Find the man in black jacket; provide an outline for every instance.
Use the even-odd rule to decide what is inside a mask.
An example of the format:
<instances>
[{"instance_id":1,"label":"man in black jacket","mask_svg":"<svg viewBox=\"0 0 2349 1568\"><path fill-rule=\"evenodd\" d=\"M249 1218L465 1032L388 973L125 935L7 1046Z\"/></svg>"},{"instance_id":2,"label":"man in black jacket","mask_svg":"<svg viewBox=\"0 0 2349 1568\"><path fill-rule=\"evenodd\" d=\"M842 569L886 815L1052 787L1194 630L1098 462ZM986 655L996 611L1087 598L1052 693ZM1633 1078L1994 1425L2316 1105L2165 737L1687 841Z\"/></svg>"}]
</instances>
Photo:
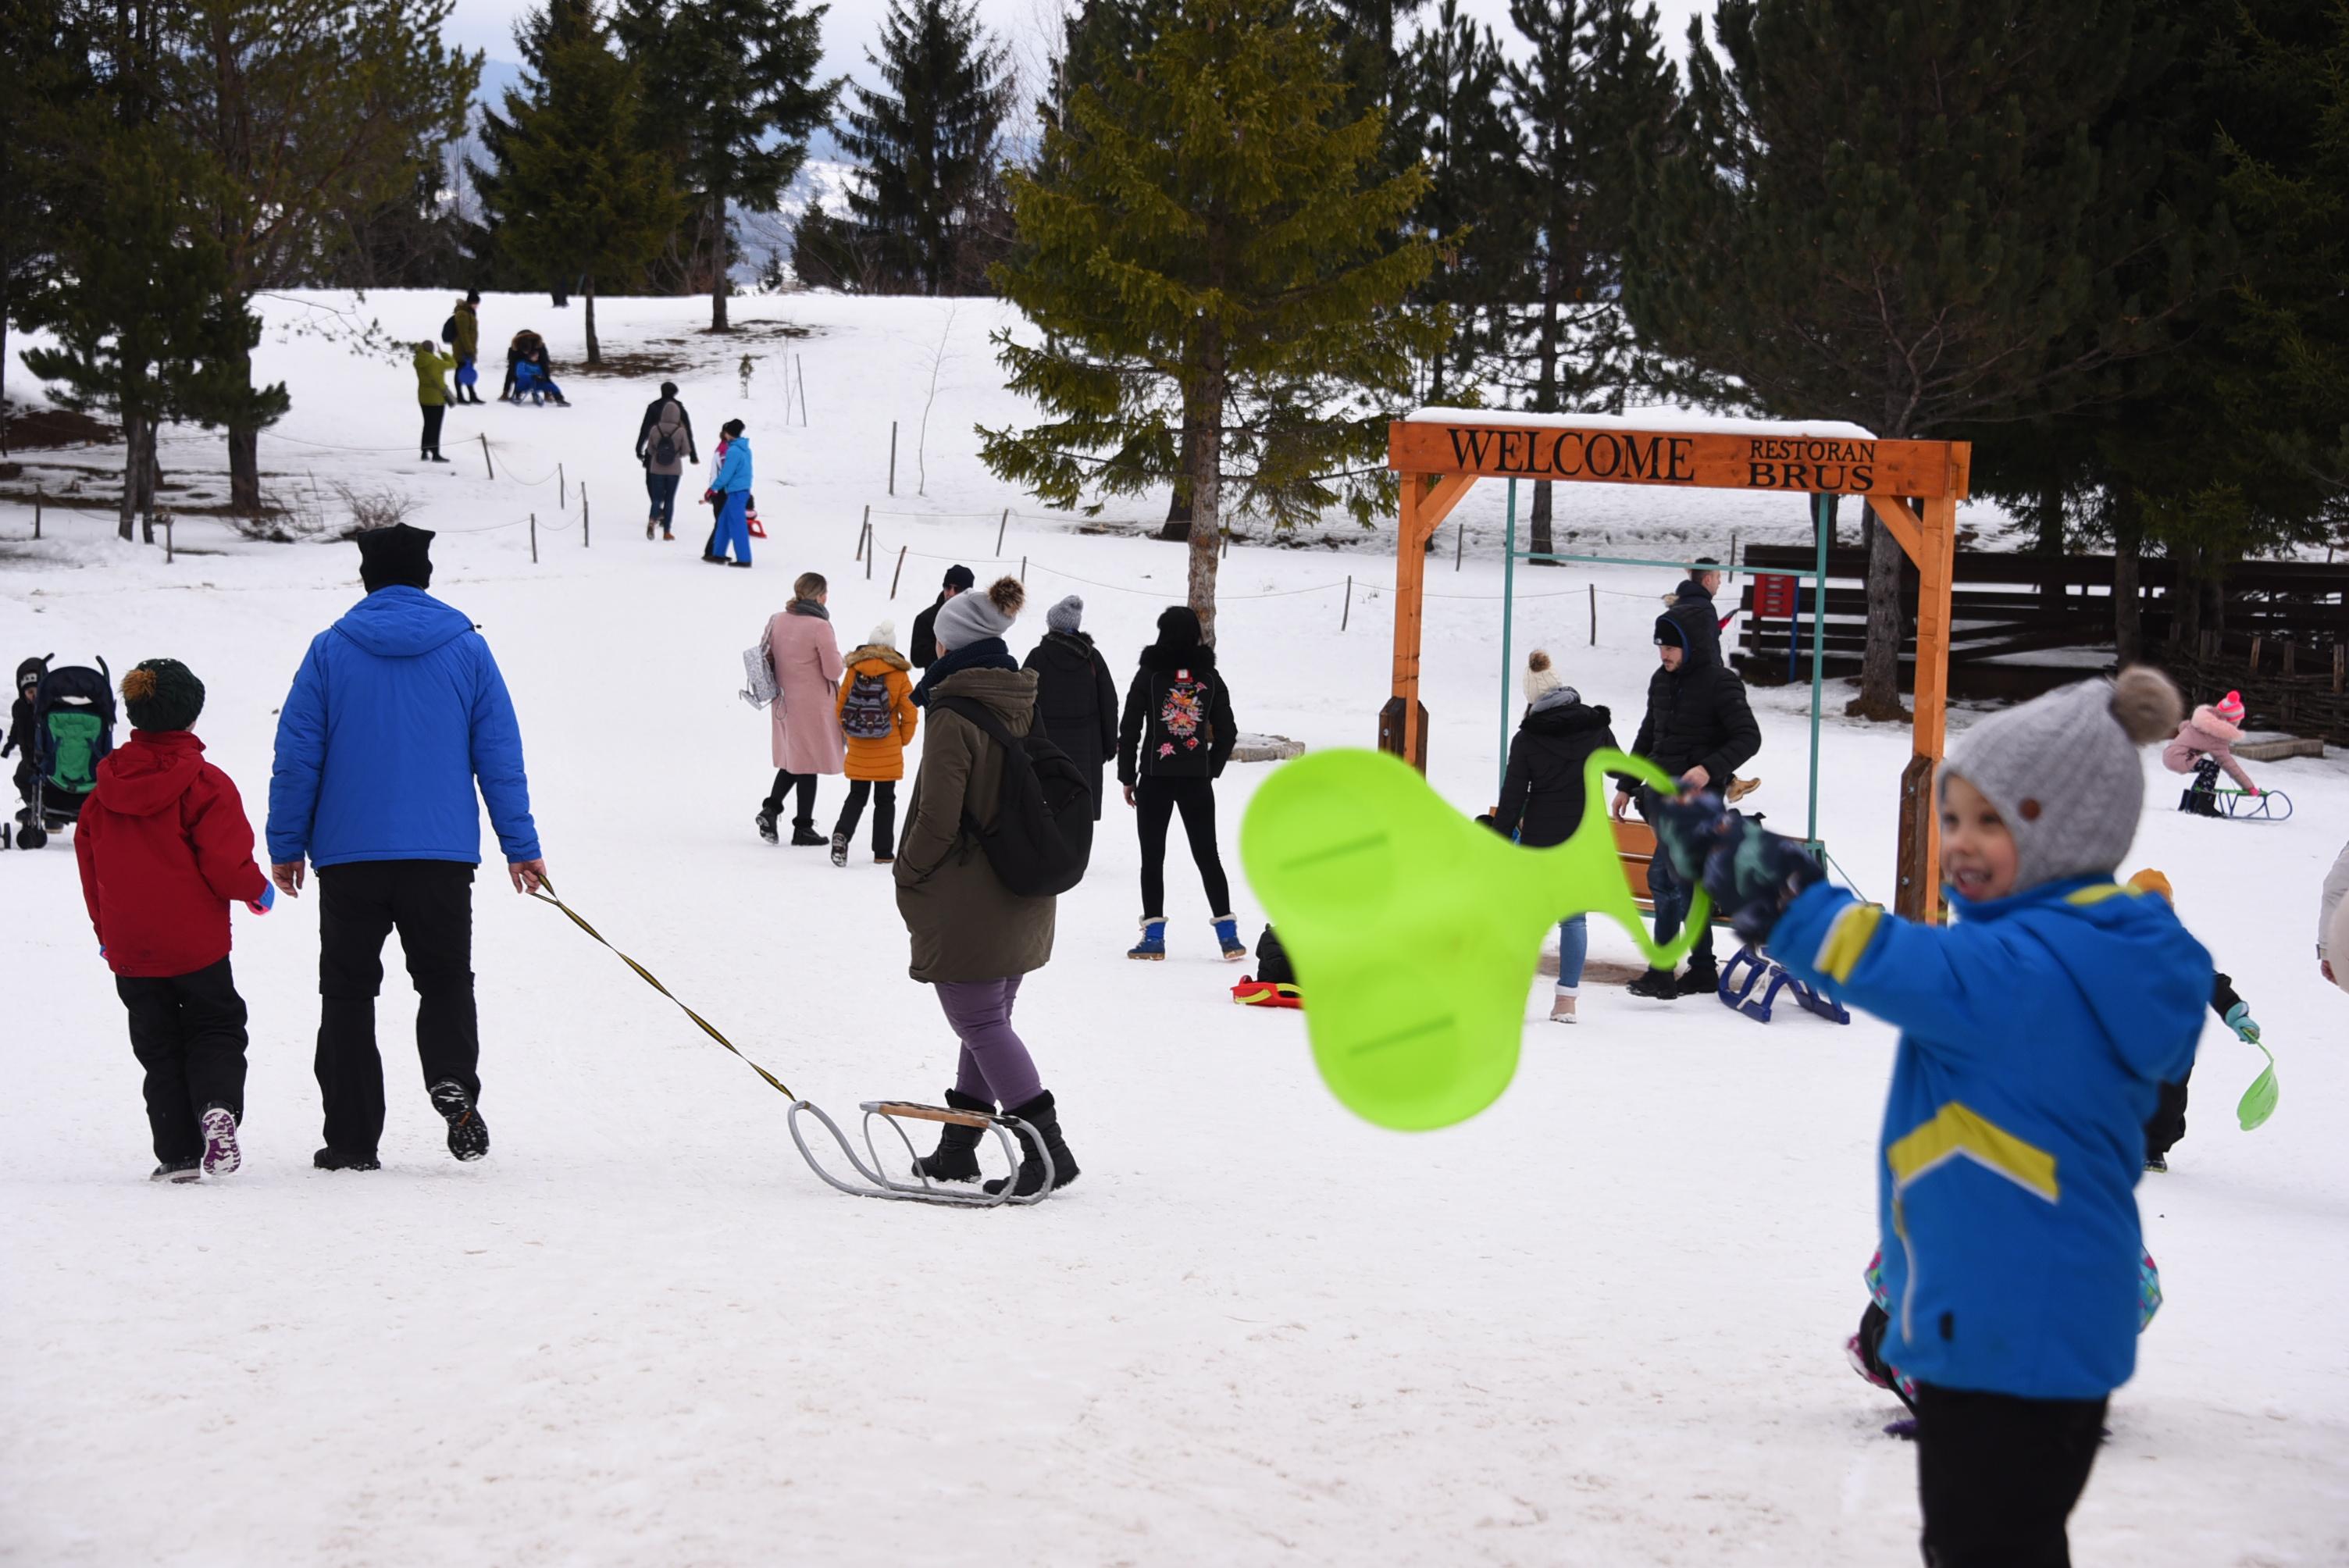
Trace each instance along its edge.
<instances>
[{"instance_id":1,"label":"man in black jacket","mask_svg":"<svg viewBox=\"0 0 2349 1568\"><path fill-rule=\"evenodd\" d=\"M1760 735L1740 678L1721 663L1710 599L1681 600L1657 620L1653 630L1661 666L1651 677L1647 710L1631 749L1681 779L1682 789L1726 789L1734 769L1759 751ZM1676 980L1671 971L1651 969L1630 986L1634 995L1661 998L1712 991L1719 981L1709 927L1699 936L1687 973ZM1692 891L1674 872L1667 856L1658 852L1650 862L1649 880L1655 908L1655 939L1661 944L1671 942L1690 911ZM1658 795L1643 789L1638 801L1641 816L1652 822ZM1619 789L1613 807L1618 819L1632 803L1631 794Z\"/></svg>"},{"instance_id":2,"label":"man in black jacket","mask_svg":"<svg viewBox=\"0 0 2349 1568\"><path fill-rule=\"evenodd\" d=\"M966 566L958 563L950 567L944 575L941 593L932 605L918 614L914 623L907 647L907 655L914 667L926 669L938 656L935 630L936 614L948 600L973 588L975 574Z\"/></svg>"}]
</instances>

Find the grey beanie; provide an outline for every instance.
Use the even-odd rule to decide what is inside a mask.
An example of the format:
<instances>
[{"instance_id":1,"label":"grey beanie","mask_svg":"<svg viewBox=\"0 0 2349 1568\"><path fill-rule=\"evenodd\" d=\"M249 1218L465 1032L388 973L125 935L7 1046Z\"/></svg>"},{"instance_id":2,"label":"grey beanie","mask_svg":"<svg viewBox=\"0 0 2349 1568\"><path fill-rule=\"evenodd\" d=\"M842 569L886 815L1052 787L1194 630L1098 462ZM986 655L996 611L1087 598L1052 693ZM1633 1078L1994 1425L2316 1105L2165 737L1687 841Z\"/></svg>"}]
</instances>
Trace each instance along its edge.
<instances>
[{"instance_id":1,"label":"grey beanie","mask_svg":"<svg viewBox=\"0 0 2349 1568\"><path fill-rule=\"evenodd\" d=\"M935 639L943 649L960 648L988 638L999 638L1007 632L1024 603L1024 589L1016 578L1001 576L983 593L966 592L950 598L937 610L934 624Z\"/></svg>"},{"instance_id":2,"label":"grey beanie","mask_svg":"<svg viewBox=\"0 0 2349 1568\"><path fill-rule=\"evenodd\" d=\"M1961 737L1941 769L1941 779L1961 776L1983 795L2002 819L2017 846L2015 892L2069 878L2112 873L2130 849L2143 808L2144 777L2137 747L2172 735L2183 712L2179 694L2166 676L2146 666L2131 666L2114 680L2094 680L2067 686L1979 722Z\"/></svg>"},{"instance_id":3,"label":"grey beanie","mask_svg":"<svg viewBox=\"0 0 2349 1568\"><path fill-rule=\"evenodd\" d=\"M1050 631L1065 634L1074 634L1079 631L1083 609L1083 602L1079 595L1071 594L1053 605L1047 613L1047 624Z\"/></svg>"}]
</instances>

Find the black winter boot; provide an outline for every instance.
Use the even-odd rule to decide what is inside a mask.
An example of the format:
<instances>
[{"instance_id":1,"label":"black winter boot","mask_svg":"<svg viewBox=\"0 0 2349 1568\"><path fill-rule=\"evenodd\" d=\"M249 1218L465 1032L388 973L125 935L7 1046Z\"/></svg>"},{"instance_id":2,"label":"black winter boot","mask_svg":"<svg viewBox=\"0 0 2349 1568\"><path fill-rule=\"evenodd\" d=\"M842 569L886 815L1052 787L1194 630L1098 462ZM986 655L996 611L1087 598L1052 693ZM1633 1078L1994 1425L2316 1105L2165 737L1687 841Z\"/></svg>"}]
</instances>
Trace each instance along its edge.
<instances>
[{"instance_id":1,"label":"black winter boot","mask_svg":"<svg viewBox=\"0 0 2349 1568\"><path fill-rule=\"evenodd\" d=\"M1006 1109L1006 1115L1024 1121L1043 1144L1052 1161L1052 1187L1055 1191L1075 1181L1080 1170L1060 1130L1053 1097L1048 1090L1021 1105ZM1043 1189L1045 1169L1024 1136L1019 1137L1024 1155L1015 1179L994 1179L985 1183L984 1190L990 1197L1001 1193L1009 1181L1016 1180L1014 1196L1028 1197Z\"/></svg>"},{"instance_id":2,"label":"black winter boot","mask_svg":"<svg viewBox=\"0 0 2349 1568\"><path fill-rule=\"evenodd\" d=\"M1717 993L1719 975L1714 959L1710 954L1701 954L1692 959L1689 969L1680 976L1675 985L1676 995L1684 996Z\"/></svg>"},{"instance_id":3,"label":"black winter boot","mask_svg":"<svg viewBox=\"0 0 2349 1568\"><path fill-rule=\"evenodd\" d=\"M980 1167L975 1152L985 1133L983 1129L943 1123L936 1150L931 1155L917 1158L914 1163L915 1175L935 1181L974 1181L980 1176ZM947 1106L951 1109L983 1115L993 1115L995 1105L948 1088L945 1096Z\"/></svg>"},{"instance_id":4,"label":"black winter boot","mask_svg":"<svg viewBox=\"0 0 2349 1568\"><path fill-rule=\"evenodd\" d=\"M1631 995L1651 999L1672 999L1679 995L1678 983L1672 970L1651 968L1630 983L1627 988Z\"/></svg>"}]
</instances>

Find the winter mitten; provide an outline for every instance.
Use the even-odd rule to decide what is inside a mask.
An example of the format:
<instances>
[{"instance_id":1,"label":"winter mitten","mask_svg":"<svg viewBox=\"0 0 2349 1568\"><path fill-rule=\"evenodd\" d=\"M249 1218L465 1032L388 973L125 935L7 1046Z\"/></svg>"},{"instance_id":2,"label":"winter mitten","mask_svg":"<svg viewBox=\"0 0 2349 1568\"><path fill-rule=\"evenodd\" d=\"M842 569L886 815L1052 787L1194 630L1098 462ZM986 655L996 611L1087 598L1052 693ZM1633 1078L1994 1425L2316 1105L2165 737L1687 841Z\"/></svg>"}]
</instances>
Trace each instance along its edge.
<instances>
[{"instance_id":1,"label":"winter mitten","mask_svg":"<svg viewBox=\"0 0 2349 1568\"><path fill-rule=\"evenodd\" d=\"M266 914L274 906L276 895L275 888L273 883L265 882L262 893L258 899L246 901L245 905L250 912L257 915Z\"/></svg>"},{"instance_id":2,"label":"winter mitten","mask_svg":"<svg viewBox=\"0 0 2349 1568\"><path fill-rule=\"evenodd\" d=\"M1699 881L1707 861L1734 817L1727 811L1720 796L1710 791L1670 799L1658 798L1651 820L1660 849L1667 855L1671 866L1682 881L1692 883Z\"/></svg>"},{"instance_id":3,"label":"winter mitten","mask_svg":"<svg viewBox=\"0 0 2349 1568\"><path fill-rule=\"evenodd\" d=\"M1704 867L1703 883L1717 909L1729 916L1733 930L1746 944L1763 947L1783 912L1803 891L1826 878L1824 869L1804 843L1758 828L1743 818L1729 813Z\"/></svg>"},{"instance_id":4,"label":"winter mitten","mask_svg":"<svg viewBox=\"0 0 2349 1568\"><path fill-rule=\"evenodd\" d=\"M2225 1013L2223 1020L2244 1042L2258 1045L2261 1040L2261 1026L2249 1016L2248 1004L2239 1001Z\"/></svg>"}]
</instances>

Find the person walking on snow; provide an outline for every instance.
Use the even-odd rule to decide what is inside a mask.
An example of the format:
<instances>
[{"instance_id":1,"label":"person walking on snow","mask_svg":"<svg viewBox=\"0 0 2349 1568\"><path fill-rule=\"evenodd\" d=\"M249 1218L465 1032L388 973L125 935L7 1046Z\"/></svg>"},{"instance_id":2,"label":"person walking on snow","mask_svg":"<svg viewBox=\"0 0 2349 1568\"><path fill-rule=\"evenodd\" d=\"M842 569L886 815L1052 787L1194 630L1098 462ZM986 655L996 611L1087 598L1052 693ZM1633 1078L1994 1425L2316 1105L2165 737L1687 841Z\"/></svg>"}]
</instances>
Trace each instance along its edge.
<instances>
[{"instance_id":1,"label":"person walking on snow","mask_svg":"<svg viewBox=\"0 0 2349 1568\"><path fill-rule=\"evenodd\" d=\"M1222 955L1228 963L1244 960L1248 951L1239 938L1216 841L1213 782L1221 773L1237 741L1228 692L1195 612L1179 604L1164 610L1157 622L1157 641L1143 650L1124 703L1118 748L1118 773L1126 803L1136 810L1141 850L1142 938L1128 953L1130 958L1157 961L1165 957L1164 850L1168 824L1178 809L1212 913L1212 923Z\"/></svg>"},{"instance_id":2,"label":"person walking on snow","mask_svg":"<svg viewBox=\"0 0 2349 1568\"><path fill-rule=\"evenodd\" d=\"M1080 629L1084 602L1072 593L1047 612L1048 631L1022 665L1039 676L1038 714L1047 735L1092 782L1094 820L1101 819L1104 789L1102 770L1117 748L1119 709L1114 682L1091 636Z\"/></svg>"},{"instance_id":3,"label":"person walking on snow","mask_svg":"<svg viewBox=\"0 0 2349 1568\"><path fill-rule=\"evenodd\" d=\"M1016 667L1002 639L1025 601L1019 581L1004 576L985 592L957 595L938 608L929 730L908 804L906 829L893 872L899 909L910 937L912 978L932 985L959 1044L956 1081L946 1096L948 1107L977 1114L1003 1110L1028 1124L1050 1157L1054 1190L1071 1183L1080 1172L1058 1123L1057 1108L1011 1019L1024 977L1050 961L1055 934L1056 899L1012 893L1000 881L972 829L984 832L998 820L1005 761L990 727L1017 740L1035 727L1037 676ZM982 1129L943 1124L936 1150L915 1161L916 1173L932 1181L968 1181L981 1173L976 1152ZM1044 1189L1044 1163L1021 1140L1023 1160L1014 1177L987 1182L988 1193L1033 1194Z\"/></svg>"},{"instance_id":4,"label":"person walking on snow","mask_svg":"<svg viewBox=\"0 0 2349 1568\"><path fill-rule=\"evenodd\" d=\"M2016 1568L2069 1563L2066 1522L2095 1463L2110 1396L2135 1371L2145 1252L2136 1189L2144 1175L2144 1130L2164 1082L2180 1079L2192 1064L2215 975L2210 958L2164 901L2112 880L2139 826L2145 786L2139 747L2168 736L2181 716L2178 691L2158 671L2130 666L2114 681L2081 682L1977 722L1953 747L1937 779L1942 864L1954 923L1909 922L1831 884L1809 849L1727 811L1710 790L1661 806L1659 857L1703 884L1743 939L1762 947L1795 978L1900 1029L1875 1166L1885 1300L1891 1305L1879 1357L1914 1381L1923 1559L1936 1568Z\"/></svg>"},{"instance_id":5,"label":"person walking on snow","mask_svg":"<svg viewBox=\"0 0 2349 1568\"><path fill-rule=\"evenodd\" d=\"M440 439L448 393L441 377L457 365L455 358L440 354L429 341L415 344L412 365L418 380L418 397L422 420L419 459L436 462L447 462L440 451Z\"/></svg>"},{"instance_id":6,"label":"person walking on snow","mask_svg":"<svg viewBox=\"0 0 2349 1568\"><path fill-rule=\"evenodd\" d=\"M274 903L274 891L254 861L254 837L234 783L206 759L192 727L202 711L205 687L182 663L156 658L136 665L121 682L131 740L98 762L95 789L80 813L73 841L88 912L128 1016L132 1050L144 1070L144 1094L157 1165L150 1180L181 1182L232 1173L242 1164L236 1130L243 1115L247 1010L234 985L230 961L232 903L263 915Z\"/></svg>"},{"instance_id":7,"label":"person walking on snow","mask_svg":"<svg viewBox=\"0 0 2349 1568\"><path fill-rule=\"evenodd\" d=\"M933 604L916 614L908 646L908 655L913 667L926 670L939 656L934 629L937 614L950 599L971 589L975 582L974 574L968 567L957 563L949 567L944 575L941 591Z\"/></svg>"},{"instance_id":8,"label":"person walking on snow","mask_svg":"<svg viewBox=\"0 0 2349 1568\"><path fill-rule=\"evenodd\" d=\"M1688 578L1680 583L1667 603L1668 609L1686 604L1703 613L1702 625L1693 613L1683 623L1692 634L1704 631L1711 645L1710 658L1713 665L1728 667L1722 637L1737 610L1733 607L1727 615L1717 614L1716 596L1724 579L1718 562L1711 557L1698 557ZM1759 788L1760 779L1731 776L1723 787L1724 799L1733 805Z\"/></svg>"},{"instance_id":9,"label":"person walking on snow","mask_svg":"<svg viewBox=\"0 0 2349 1568\"><path fill-rule=\"evenodd\" d=\"M2178 809L2184 812L2213 817L2225 815L2217 799L2217 779L2222 767L2247 796L2257 797L2261 790L2232 754L2232 746L2242 738L2245 707L2238 692L2230 691L2217 703L2198 707L2165 747L2161 757L2166 769L2177 774L2193 773L2196 781L2182 792Z\"/></svg>"},{"instance_id":10,"label":"person walking on snow","mask_svg":"<svg viewBox=\"0 0 2349 1568\"><path fill-rule=\"evenodd\" d=\"M920 712L911 699L912 685L907 659L895 648L894 622L885 619L874 628L864 644L846 655L838 690L837 718L845 744L846 797L831 838L831 860L835 866L846 866L848 849L869 798L874 810L872 844L875 864L894 863L897 781L903 779L905 750L915 739Z\"/></svg>"},{"instance_id":11,"label":"person walking on snow","mask_svg":"<svg viewBox=\"0 0 2349 1568\"><path fill-rule=\"evenodd\" d=\"M1646 712L1631 749L1681 779L1683 791L1724 790L1737 768L1759 751L1761 738L1741 679L1719 662L1717 632L1708 601L1678 603L1654 622L1654 634L1661 666L1651 678ZM1656 999L1710 993L1718 984L1710 924L1699 935L1687 972L1676 979L1671 970L1651 968L1628 987L1633 995ZM1648 864L1657 944L1668 944L1677 936L1691 910L1692 890L1675 872L1668 856L1658 854ZM1638 796L1639 813L1652 825L1665 797L1643 787ZM1619 820L1634 800L1627 788L1619 785L1612 813Z\"/></svg>"},{"instance_id":12,"label":"person walking on snow","mask_svg":"<svg viewBox=\"0 0 2349 1568\"><path fill-rule=\"evenodd\" d=\"M747 522L749 499L753 481L752 452L741 420L736 418L722 426L723 453L710 488L719 498L719 511L709 551L702 559L710 563L726 564L729 547L733 551L732 565L747 569L752 564Z\"/></svg>"},{"instance_id":13,"label":"person walking on snow","mask_svg":"<svg viewBox=\"0 0 2349 1568\"><path fill-rule=\"evenodd\" d=\"M779 820L787 791L797 793L792 843L794 847L822 847L829 841L814 831L813 816L817 778L843 772L844 751L836 694L844 671L826 605L828 583L821 574L810 572L794 580L793 597L783 611L771 616L763 634L778 694L771 707L772 762L779 771L754 822L766 843L777 843Z\"/></svg>"},{"instance_id":14,"label":"person walking on snow","mask_svg":"<svg viewBox=\"0 0 2349 1568\"><path fill-rule=\"evenodd\" d=\"M1547 848L1566 842L1581 825L1587 797L1585 765L1595 750L1617 747L1607 707L1585 706L1577 689L1564 685L1545 651L1537 649L1530 655L1522 686L1528 706L1509 750L1500 800L1490 821L1495 830L1528 848ZM1554 1022L1574 1023L1588 945L1586 915L1577 914L1561 923L1558 972L1550 1016Z\"/></svg>"},{"instance_id":15,"label":"person walking on snow","mask_svg":"<svg viewBox=\"0 0 2349 1568\"><path fill-rule=\"evenodd\" d=\"M447 1123L449 1150L461 1161L482 1158L490 1140L480 1114L479 1042L471 956L471 886L481 857L477 783L518 894L537 890L547 872L533 818L518 720L496 662L469 617L429 594L432 532L401 524L357 535L366 598L311 643L279 715L266 835L277 890L298 897L307 860L318 872L321 1018L315 1067L325 1107L325 1143L313 1159L318 1169L374 1171L386 1106L374 1019L384 939L397 928L419 1003L415 1035L429 1102Z\"/></svg>"},{"instance_id":16,"label":"person walking on snow","mask_svg":"<svg viewBox=\"0 0 2349 1568\"><path fill-rule=\"evenodd\" d=\"M457 361L455 402L479 405L482 402L477 391L480 330L477 312L480 297L478 291L469 291L464 299L457 304L452 313L451 348Z\"/></svg>"},{"instance_id":17,"label":"person walking on snow","mask_svg":"<svg viewBox=\"0 0 2349 1568\"><path fill-rule=\"evenodd\" d=\"M677 397L678 387L673 381L663 381L658 397L647 407L635 445L636 457L645 465L650 506L646 538L653 540L657 529L663 541L673 540L675 503L686 463L699 463L688 415Z\"/></svg>"}]
</instances>

